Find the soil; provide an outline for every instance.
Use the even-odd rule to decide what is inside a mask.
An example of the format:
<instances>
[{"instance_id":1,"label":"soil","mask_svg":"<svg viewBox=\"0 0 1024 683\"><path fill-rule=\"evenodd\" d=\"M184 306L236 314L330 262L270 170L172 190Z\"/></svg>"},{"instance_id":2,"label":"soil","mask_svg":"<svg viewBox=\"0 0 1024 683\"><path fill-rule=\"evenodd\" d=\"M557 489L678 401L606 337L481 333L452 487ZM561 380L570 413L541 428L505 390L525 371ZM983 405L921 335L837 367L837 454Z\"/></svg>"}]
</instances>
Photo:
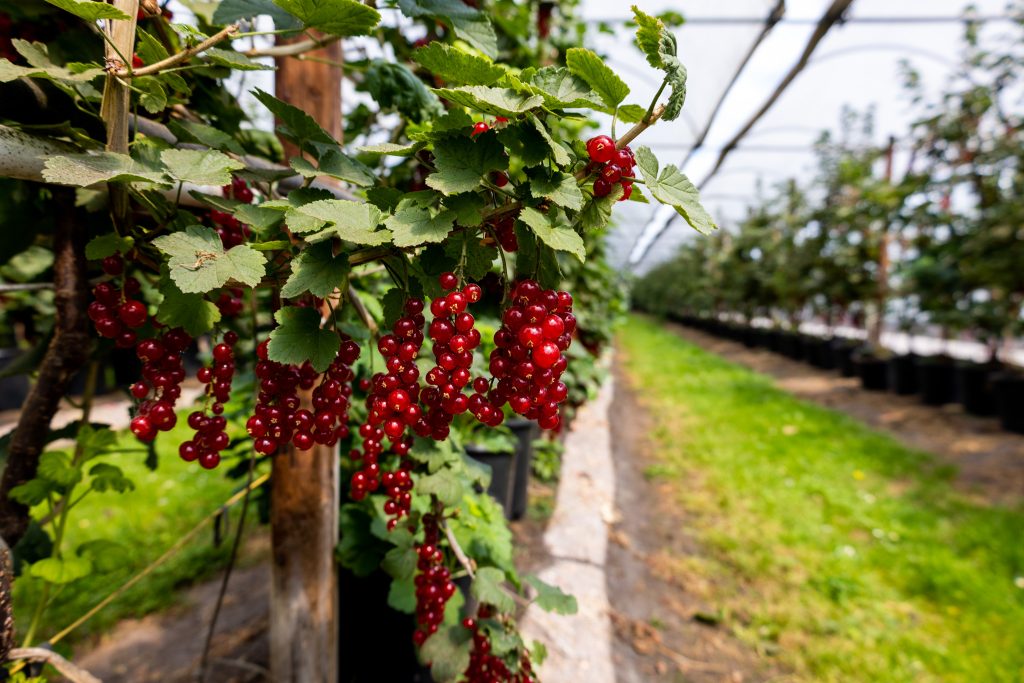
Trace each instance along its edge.
<instances>
[{"instance_id":1,"label":"soil","mask_svg":"<svg viewBox=\"0 0 1024 683\"><path fill-rule=\"evenodd\" d=\"M616 392L612 404L611 436L616 472L616 518L611 528L607 564L607 580L615 637L613 653L618 683L665 681L693 683L751 683L771 680L778 675L771 665L707 616L715 610L702 596L712 594L706 578L689 577L679 569L688 557L699 556L702 549L687 532L687 512L675 504L669 485L642 476L647 467L654 464L651 422L626 374L616 367Z\"/></svg>"},{"instance_id":2,"label":"soil","mask_svg":"<svg viewBox=\"0 0 1024 683\"><path fill-rule=\"evenodd\" d=\"M863 390L857 378L844 378L833 372L818 369L765 350L747 348L740 343L722 339L676 324L667 323L667 327L681 337L728 360L773 377L778 387L798 397L846 414L871 427L890 434L906 446L932 453L941 463L956 467L954 484L977 503L1013 506L1024 501L1024 436L1003 431L995 418L986 418L969 415L957 404L935 407L921 404L916 397Z\"/></svg>"}]
</instances>

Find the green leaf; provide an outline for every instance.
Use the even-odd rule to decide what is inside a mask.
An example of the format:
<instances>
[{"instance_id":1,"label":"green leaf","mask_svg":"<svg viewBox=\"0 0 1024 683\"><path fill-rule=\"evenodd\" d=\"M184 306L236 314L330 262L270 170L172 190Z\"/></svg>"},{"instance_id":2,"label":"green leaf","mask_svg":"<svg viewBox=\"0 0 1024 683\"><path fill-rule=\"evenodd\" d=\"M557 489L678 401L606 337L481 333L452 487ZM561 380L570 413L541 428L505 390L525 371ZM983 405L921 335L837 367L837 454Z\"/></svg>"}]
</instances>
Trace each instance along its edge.
<instances>
[{"instance_id":1,"label":"green leaf","mask_svg":"<svg viewBox=\"0 0 1024 683\"><path fill-rule=\"evenodd\" d=\"M609 195L601 198L593 198L588 202L579 216L580 223L584 230L589 231L602 229L606 227L610 221L613 207L623 193L622 184L615 184Z\"/></svg>"},{"instance_id":2,"label":"green leaf","mask_svg":"<svg viewBox=\"0 0 1024 683\"><path fill-rule=\"evenodd\" d=\"M619 106L617 113L617 118L626 123L639 123L646 115L646 109L640 105L630 104Z\"/></svg>"},{"instance_id":3,"label":"green leaf","mask_svg":"<svg viewBox=\"0 0 1024 683\"><path fill-rule=\"evenodd\" d=\"M422 142L418 142L407 144L388 143L360 146L356 148L358 151L373 154L407 157L413 155L425 146Z\"/></svg>"},{"instance_id":4,"label":"green leaf","mask_svg":"<svg viewBox=\"0 0 1024 683\"><path fill-rule=\"evenodd\" d=\"M79 556L88 559L92 564L94 570L99 573L111 573L131 565L132 555L126 546L108 539L96 539L79 545L76 552Z\"/></svg>"},{"instance_id":5,"label":"green leaf","mask_svg":"<svg viewBox=\"0 0 1024 683\"><path fill-rule=\"evenodd\" d=\"M492 605L497 608L499 612L512 612L515 608L515 602L502 586L505 580L505 572L495 567L480 567L471 586L471 594L480 602Z\"/></svg>"},{"instance_id":6,"label":"green leaf","mask_svg":"<svg viewBox=\"0 0 1024 683\"><path fill-rule=\"evenodd\" d=\"M663 68L663 63L661 54L662 42L662 36L667 30L662 21L658 18L645 14L635 4L632 8L638 28L636 33L638 46L645 56L649 64L655 68Z\"/></svg>"},{"instance_id":7,"label":"green leaf","mask_svg":"<svg viewBox=\"0 0 1024 683\"><path fill-rule=\"evenodd\" d=\"M271 332L268 353L270 360L281 363L299 365L308 360L319 373L325 371L333 361L340 346L340 338L333 329L321 329L321 313L311 308L288 306L280 309L274 316L279 325Z\"/></svg>"},{"instance_id":8,"label":"green leaf","mask_svg":"<svg viewBox=\"0 0 1024 683\"><path fill-rule=\"evenodd\" d=\"M412 55L413 60L432 73L453 84L491 86L504 75L505 71L490 60L470 53L440 41L436 41L414 51Z\"/></svg>"},{"instance_id":9,"label":"green leaf","mask_svg":"<svg viewBox=\"0 0 1024 683\"><path fill-rule=\"evenodd\" d=\"M560 588L546 583L534 575L526 575L526 581L537 590L538 594L535 601L538 606L546 611L566 615L571 615L576 613L578 609L576 598L563 592Z\"/></svg>"},{"instance_id":10,"label":"green leaf","mask_svg":"<svg viewBox=\"0 0 1024 683\"><path fill-rule=\"evenodd\" d=\"M68 487L78 483L82 477L81 469L72 465L71 457L63 451L47 451L40 456L38 466L38 477L46 480L60 487Z\"/></svg>"},{"instance_id":11,"label":"green leaf","mask_svg":"<svg viewBox=\"0 0 1024 683\"><path fill-rule=\"evenodd\" d=\"M101 19L127 20L131 18L124 12L103 1L83 0L45 0L52 5L71 13L88 22L94 22Z\"/></svg>"},{"instance_id":12,"label":"green leaf","mask_svg":"<svg viewBox=\"0 0 1024 683\"><path fill-rule=\"evenodd\" d=\"M244 164L216 150L189 150L169 149L163 151L160 157L162 162L166 165L171 176L180 181L203 185L223 186L230 183L232 179L232 172L244 168Z\"/></svg>"},{"instance_id":13,"label":"green leaf","mask_svg":"<svg viewBox=\"0 0 1024 683\"><path fill-rule=\"evenodd\" d=\"M29 507L35 506L45 501L50 494L56 491L55 485L51 482L47 480L37 478L30 480L23 484L13 487L10 491L10 498L13 500Z\"/></svg>"},{"instance_id":14,"label":"green leaf","mask_svg":"<svg viewBox=\"0 0 1024 683\"><path fill-rule=\"evenodd\" d=\"M678 58L665 55L667 80L672 92L666 104L662 118L667 121L675 120L681 112L686 97L687 71Z\"/></svg>"},{"instance_id":15,"label":"green leaf","mask_svg":"<svg viewBox=\"0 0 1024 683\"><path fill-rule=\"evenodd\" d=\"M258 62L253 60L241 53L233 50L211 47L203 52L203 56L215 65L226 67L238 71L275 70L274 66Z\"/></svg>"},{"instance_id":16,"label":"green leaf","mask_svg":"<svg viewBox=\"0 0 1024 683\"><path fill-rule=\"evenodd\" d=\"M170 119L167 123L170 130L182 141L196 143L215 149L226 150L240 155L245 153L241 146L231 135L212 126L202 123L184 120Z\"/></svg>"},{"instance_id":17,"label":"green leaf","mask_svg":"<svg viewBox=\"0 0 1024 683\"><path fill-rule=\"evenodd\" d=\"M133 79L133 86L140 91L139 102L148 113L155 114L161 112L167 107L168 101L167 93L163 83L160 79L152 76L147 76Z\"/></svg>"},{"instance_id":18,"label":"green leaf","mask_svg":"<svg viewBox=\"0 0 1024 683\"><path fill-rule=\"evenodd\" d=\"M116 444L117 436L109 427L89 424L84 424L78 432L78 442L80 449L82 462L86 462L102 454Z\"/></svg>"},{"instance_id":19,"label":"green leaf","mask_svg":"<svg viewBox=\"0 0 1024 683\"><path fill-rule=\"evenodd\" d=\"M382 320L384 327L391 328L394 324L404 314L404 305L407 297L405 292L401 288L394 287L387 291L381 300L381 305L383 312L383 316Z\"/></svg>"},{"instance_id":20,"label":"green leaf","mask_svg":"<svg viewBox=\"0 0 1024 683\"><path fill-rule=\"evenodd\" d=\"M323 298L330 294L337 288L344 290L350 267L347 253L334 256L332 242L326 241L321 243L307 246L292 263L292 273L281 290L280 295L285 298L294 298L308 291L315 296Z\"/></svg>"},{"instance_id":21,"label":"green leaf","mask_svg":"<svg viewBox=\"0 0 1024 683\"><path fill-rule=\"evenodd\" d=\"M557 205L577 211L582 209L584 200L583 194L575 177L565 173L554 173L550 177L543 175L532 179L530 185L533 196L547 198Z\"/></svg>"},{"instance_id":22,"label":"green leaf","mask_svg":"<svg viewBox=\"0 0 1024 683\"><path fill-rule=\"evenodd\" d=\"M572 108L604 108L601 102L596 96L594 91L588 83L564 67L547 66L539 69L530 81L531 85L543 92L546 106L551 109Z\"/></svg>"},{"instance_id":23,"label":"green leaf","mask_svg":"<svg viewBox=\"0 0 1024 683\"><path fill-rule=\"evenodd\" d=\"M550 150L553 158L558 166L566 166L571 162L571 158L563 145L552 138L544 123L534 116L529 116L535 128Z\"/></svg>"},{"instance_id":24,"label":"green leaf","mask_svg":"<svg viewBox=\"0 0 1024 683\"><path fill-rule=\"evenodd\" d=\"M466 227L479 226L483 221L483 210L485 206L485 201L478 193L470 192L447 197L442 201L442 205L445 209L449 209L455 213L455 222L459 225Z\"/></svg>"},{"instance_id":25,"label":"green leaf","mask_svg":"<svg viewBox=\"0 0 1024 683\"><path fill-rule=\"evenodd\" d=\"M376 10L356 0L273 0L276 4L300 20L306 27L316 29L332 35L341 36L369 35L382 18Z\"/></svg>"},{"instance_id":26,"label":"green leaf","mask_svg":"<svg viewBox=\"0 0 1024 683\"><path fill-rule=\"evenodd\" d=\"M306 159L302 157L293 157L290 161L292 168L304 177L310 178L319 175L324 175L365 187L372 186L376 181L376 177L370 168L337 149L330 149L323 153L315 167Z\"/></svg>"},{"instance_id":27,"label":"green leaf","mask_svg":"<svg viewBox=\"0 0 1024 683\"><path fill-rule=\"evenodd\" d=\"M647 15L634 6L633 10L638 27L637 32L637 43L651 66L663 70L666 74L666 80L672 91L667 102L663 117L667 122L676 119L679 115L685 100L687 75L686 69L678 58L676 38L659 18Z\"/></svg>"},{"instance_id":28,"label":"green leaf","mask_svg":"<svg viewBox=\"0 0 1024 683\"><path fill-rule=\"evenodd\" d=\"M279 122L277 129L282 136L305 149L313 151L316 144L334 147L338 146L337 141L329 134L310 116L300 109L284 102L256 87L252 92L254 97L264 105L275 117Z\"/></svg>"},{"instance_id":29,"label":"green leaf","mask_svg":"<svg viewBox=\"0 0 1024 683\"><path fill-rule=\"evenodd\" d=\"M497 58L498 54L497 36L490 19L482 15L474 18L455 16L451 16L449 20L457 38L465 41L470 45L493 59Z\"/></svg>"},{"instance_id":30,"label":"green leaf","mask_svg":"<svg viewBox=\"0 0 1024 683\"><path fill-rule=\"evenodd\" d=\"M92 562L87 558L72 556L67 556L62 558L54 557L42 559L32 565L29 571L30 575L52 584L61 585L71 583L92 573Z\"/></svg>"},{"instance_id":31,"label":"green leaf","mask_svg":"<svg viewBox=\"0 0 1024 683\"><path fill-rule=\"evenodd\" d=\"M475 18L482 15L479 10L466 4L460 0L398 0L399 7L407 17L414 18L425 16L444 18L456 17L469 18Z\"/></svg>"},{"instance_id":32,"label":"green leaf","mask_svg":"<svg viewBox=\"0 0 1024 683\"><path fill-rule=\"evenodd\" d=\"M636 151L637 165L643 176L648 190L655 199L676 209L689 225L703 234L708 234L717 229L717 225L701 204L698 190L686 176L675 166L669 165L659 171L659 163L649 148L643 145Z\"/></svg>"},{"instance_id":33,"label":"green leaf","mask_svg":"<svg viewBox=\"0 0 1024 683\"><path fill-rule=\"evenodd\" d=\"M457 88L441 88L433 90L437 95L449 101L480 112L497 116L512 117L538 107L544 104L544 98L540 95L525 94L509 88L505 88L482 86L465 86Z\"/></svg>"},{"instance_id":34,"label":"green leaf","mask_svg":"<svg viewBox=\"0 0 1024 683\"><path fill-rule=\"evenodd\" d=\"M385 555L380 567L393 578L400 581L405 580L411 580L415 574L418 558L418 554L411 544L403 547L396 547L391 550Z\"/></svg>"},{"instance_id":35,"label":"green leaf","mask_svg":"<svg viewBox=\"0 0 1024 683\"><path fill-rule=\"evenodd\" d=\"M454 683L461 679L470 661L470 652L472 644L472 636L470 631L460 626L443 626L433 635L429 637L420 649L420 657L422 662L430 664L430 674L435 683Z\"/></svg>"},{"instance_id":36,"label":"green leaf","mask_svg":"<svg viewBox=\"0 0 1024 683\"><path fill-rule=\"evenodd\" d=\"M383 217L383 213L371 204L346 200L324 199L289 209L286 216L289 227L296 232L307 232L329 226L329 236L364 245L375 245L382 244L390 240L390 233L386 230L378 232L377 228Z\"/></svg>"},{"instance_id":37,"label":"green leaf","mask_svg":"<svg viewBox=\"0 0 1024 683\"><path fill-rule=\"evenodd\" d=\"M159 290L164 298L158 307L156 317L159 322L170 327L181 327L193 337L197 337L211 330L221 319L220 311L215 304L205 299L202 294L191 293L187 294L181 292L168 276L161 279Z\"/></svg>"},{"instance_id":38,"label":"green leaf","mask_svg":"<svg viewBox=\"0 0 1024 683\"><path fill-rule=\"evenodd\" d=\"M131 236L123 237L114 232L109 232L91 239L86 245L85 250L86 258L90 260L99 260L118 253L125 254L133 248L134 240Z\"/></svg>"},{"instance_id":39,"label":"green leaf","mask_svg":"<svg viewBox=\"0 0 1024 683\"><path fill-rule=\"evenodd\" d=\"M233 214L235 218L241 222L250 226L259 233L265 233L271 228L275 227L284 220L284 214L278 210L263 208L261 206L248 204L241 204L235 208Z\"/></svg>"},{"instance_id":40,"label":"green leaf","mask_svg":"<svg viewBox=\"0 0 1024 683\"><path fill-rule=\"evenodd\" d=\"M153 241L154 246L169 257L168 262L171 277L182 293L206 293L231 281L253 287L258 285L265 273L266 256L246 245L238 245L225 252L218 234L213 229L201 226L189 226L186 230L159 237Z\"/></svg>"},{"instance_id":41,"label":"green leaf","mask_svg":"<svg viewBox=\"0 0 1024 683\"><path fill-rule=\"evenodd\" d=\"M498 256L497 247L481 244L480 240L470 236L466 243L466 263L465 270L467 277L473 280L478 280L484 277L491 269ZM451 240L444 245L446 253L456 264L461 256L462 245L461 240Z\"/></svg>"},{"instance_id":42,"label":"green leaf","mask_svg":"<svg viewBox=\"0 0 1024 683\"><path fill-rule=\"evenodd\" d=\"M158 169L137 162L127 155L110 152L93 153L54 156L47 159L42 174L45 181L57 184L85 187L104 182L139 181L158 183L166 182L162 172Z\"/></svg>"},{"instance_id":43,"label":"green leaf","mask_svg":"<svg viewBox=\"0 0 1024 683\"><path fill-rule=\"evenodd\" d=\"M279 7L270 0L221 0L213 14L212 23L219 25L225 25L236 22L241 19L249 19L259 15L268 15L272 17L277 30L294 29L301 28L301 24L290 14Z\"/></svg>"},{"instance_id":44,"label":"green leaf","mask_svg":"<svg viewBox=\"0 0 1024 683\"><path fill-rule=\"evenodd\" d=\"M89 472L91 478L90 483L93 489L101 492L111 490L121 493L127 492L135 489L134 483L128 478L124 474L120 467L106 463L98 463L91 468Z\"/></svg>"},{"instance_id":45,"label":"green leaf","mask_svg":"<svg viewBox=\"0 0 1024 683\"><path fill-rule=\"evenodd\" d=\"M395 215L387 219L386 224L393 234L393 243L399 247L408 247L423 244L443 241L453 227L455 219L455 212L448 210L444 210L434 215L426 208L414 206L407 206L396 211Z\"/></svg>"},{"instance_id":46,"label":"green leaf","mask_svg":"<svg viewBox=\"0 0 1024 683\"><path fill-rule=\"evenodd\" d=\"M426 180L427 185L447 195L458 194L475 190L480 186L481 181L493 171L507 169L508 159L505 155L504 148L493 134L479 135L475 140L461 139L449 139L435 144L434 148L436 172L429 175Z\"/></svg>"},{"instance_id":47,"label":"green leaf","mask_svg":"<svg viewBox=\"0 0 1024 683\"><path fill-rule=\"evenodd\" d=\"M408 614L414 614L417 602L416 597L416 587L411 578L407 580L393 580L390 585L387 598L387 605L393 609Z\"/></svg>"},{"instance_id":48,"label":"green leaf","mask_svg":"<svg viewBox=\"0 0 1024 683\"><path fill-rule=\"evenodd\" d=\"M553 249L570 252L582 262L586 260L586 250L583 241L579 234L571 228L566 226L553 226L550 217L533 208L527 207L520 212L519 220L529 226L539 239Z\"/></svg>"},{"instance_id":49,"label":"green leaf","mask_svg":"<svg viewBox=\"0 0 1024 683\"><path fill-rule=\"evenodd\" d=\"M78 72L62 67L54 66L38 67L17 65L6 59L0 59L0 83L6 83L22 78L44 78L55 81L64 82L87 82L102 75L103 71L99 67L91 68Z\"/></svg>"},{"instance_id":50,"label":"green leaf","mask_svg":"<svg viewBox=\"0 0 1024 683\"><path fill-rule=\"evenodd\" d=\"M628 87L603 60L595 53L585 48L570 48L566 54L566 64L571 72L586 82L599 95L606 106L613 108L621 104L630 91Z\"/></svg>"},{"instance_id":51,"label":"green leaf","mask_svg":"<svg viewBox=\"0 0 1024 683\"><path fill-rule=\"evenodd\" d=\"M449 507L457 505L461 501L463 494L463 487L451 469L446 468L418 478L416 482L416 490L422 494L435 496L444 506Z\"/></svg>"}]
</instances>

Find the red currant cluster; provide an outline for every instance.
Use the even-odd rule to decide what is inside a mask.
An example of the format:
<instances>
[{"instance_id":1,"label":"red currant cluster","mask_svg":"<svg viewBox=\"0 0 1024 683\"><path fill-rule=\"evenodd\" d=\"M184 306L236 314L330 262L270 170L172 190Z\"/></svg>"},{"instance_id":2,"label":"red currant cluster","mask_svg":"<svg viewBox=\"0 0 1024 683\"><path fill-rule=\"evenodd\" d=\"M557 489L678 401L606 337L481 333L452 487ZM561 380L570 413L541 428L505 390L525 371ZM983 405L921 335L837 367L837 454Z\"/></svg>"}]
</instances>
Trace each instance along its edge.
<instances>
[{"instance_id":1,"label":"red currant cluster","mask_svg":"<svg viewBox=\"0 0 1024 683\"><path fill-rule=\"evenodd\" d=\"M576 320L572 312L572 297L568 292L545 290L534 280L523 280L513 289L512 304L503 314L503 324L494 336L495 348L490 355L489 368L492 378L498 380L497 386L487 391L486 398L496 411L507 402L513 410L529 419L536 419L542 429L555 429L561 424L557 406L567 397L567 386L559 380L568 365L562 353L571 345L571 336L576 327ZM490 384L479 383L478 394L483 396Z\"/></svg>"},{"instance_id":2,"label":"red currant cluster","mask_svg":"<svg viewBox=\"0 0 1024 683\"><path fill-rule=\"evenodd\" d=\"M217 232L221 239L224 248L229 249L245 242L252 234L251 228L237 220L234 216L228 213L212 209L209 213L209 217L216 227ZM254 198L254 194L243 179L235 177L230 184L222 187L222 195L227 198L232 198L245 203L251 203Z\"/></svg>"},{"instance_id":3,"label":"red currant cluster","mask_svg":"<svg viewBox=\"0 0 1024 683\"><path fill-rule=\"evenodd\" d=\"M623 188L623 194L619 201L623 201L629 198L632 192L632 182L622 178L630 177L635 164L635 157L630 147L626 146L618 150L615 143L609 136L599 135L588 140L586 146L591 162L587 171L598 171L598 177L595 181L593 187L594 197L606 197L611 191L614 184L621 183Z\"/></svg>"},{"instance_id":4,"label":"red currant cluster","mask_svg":"<svg viewBox=\"0 0 1024 683\"><path fill-rule=\"evenodd\" d=\"M239 288L230 288L221 292L217 300L216 304L223 318L233 318L239 315L243 308L243 290Z\"/></svg>"},{"instance_id":5,"label":"red currant cluster","mask_svg":"<svg viewBox=\"0 0 1024 683\"><path fill-rule=\"evenodd\" d=\"M206 414L206 408L191 413L188 418L188 424L196 433L192 440L183 442L179 447L179 454L182 459L188 462L197 460L204 469L214 469L221 460L220 452L230 443L226 430L226 419L222 417L224 405L230 398L231 384L235 369L233 346L238 342L238 336L233 330L224 334L223 342L215 346L212 352L213 362L211 366L204 366L197 371L197 379L206 386L205 393L208 401L214 401L209 407L210 416Z\"/></svg>"},{"instance_id":6,"label":"red currant cluster","mask_svg":"<svg viewBox=\"0 0 1024 683\"><path fill-rule=\"evenodd\" d=\"M114 340L117 347L124 349L132 348L138 340L136 329L143 326L148 318L147 308L144 302L130 298L139 293L141 288L138 280L133 277L125 277L120 288L111 282L102 282L96 285L92 292L95 300L87 307L87 314L91 319L98 334L105 338ZM124 275L124 262L119 254L103 258L102 267L106 274L115 277Z\"/></svg>"},{"instance_id":7,"label":"red currant cluster","mask_svg":"<svg viewBox=\"0 0 1024 683\"><path fill-rule=\"evenodd\" d=\"M459 290L457 277L448 271L439 277L440 286L449 293L435 299L431 303L432 320L428 329L428 335L434 343L432 349L436 364L426 375L426 381L430 386L422 392L422 402L427 408L424 418L425 425L417 432L439 441L447 439L454 416L466 412L469 408L469 398L462 392L472 379L473 350L479 346L481 339L479 331L475 329L475 319L467 310L468 304L478 302L483 294L480 286L472 283Z\"/></svg>"},{"instance_id":8,"label":"red currant cluster","mask_svg":"<svg viewBox=\"0 0 1024 683\"><path fill-rule=\"evenodd\" d=\"M519 247L516 234L514 228L514 217L508 214L503 214L494 220L493 225L495 235L501 248L505 251L511 253L517 252Z\"/></svg>"},{"instance_id":9,"label":"red currant cluster","mask_svg":"<svg viewBox=\"0 0 1024 683\"><path fill-rule=\"evenodd\" d=\"M335 358L328 368L322 382L313 390L312 401L313 413L305 409L299 409L295 415L294 424L296 431L291 441L299 450L308 450L315 443L326 445L333 445L349 436L349 413L354 375L351 365L355 363L360 354L359 345L349 338L345 337Z\"/></svg>"},{"instance_id":10,"label":"red currant cluster","mask_svg":"<svg viewBox=\"0 0 1024 683\"><path fill-rule=\"evenodd\" d=\"M386 360L387 373L376 373L367 386L369 393L366 400L369 415L359 431L363 439L362 450L353 450L350 455L355 460L361 460L361 469L353 474L351 481L351 495L354 500L360 500L383 484L389 500L385 502L385 512L392 517L387 524L392 529L400 517L408 513L411 503L412 480L408 473L412 463L404 459L412 445L412 436L406 434L407 428L419 425L424 418L420 404L419 371L416 365L416 359L424 340L422 329L425 319L423 315L424 304L421 299L411 298L406 301L404 316L394 322L391 333L383 336L378 342L378 349ZM392 452L402 458L396 471L382 473L378 460L384 449L382 441L386 437L390 440Z\"/></svg>"},{"instance_id":11,"label":"red currant cluster","mask_svg":"<svg viewBox=\"0 0 1024 683\"><path fill-rule=\"evenodd\" d=\"M518 671L513 673L503 659L492 654L490 641L488 635L472 617L466 617L461 624L473 633L473 646L468 667L463 674L463 683L535 683L537 679L533 677L532 667L527 653L524 651L519 663ZM489 606L482 604L477 614L484 618L489 618L492 612Z\"/></svg>"},{"instance_id":12,"label":"red currant cluster","mask_svg":"<svg viewBox=\"0 0 1024 683\"><path fill-rule=\"evenodd\" d=\"M413 639L417 646L423 645L427 638L437 631L444 618L445 605L456 591L456 585L452 582L449 569L444 566L444 556L438 544L440 540L440 532L438 518L433 514L425 514L422 519L424 531L424 541L416 546L418 556L417 567L419 571L414 580L415 585L417 629L413 634Z\"/></svg>"},{"instance_id":13,"label":"red currant cluster","mask_svg":"<svg viewBox=\"0 0 1024 683\"><path fill-rule=\"evenodd\" d=\"M258 361L254 369L256 377L259 381L259 391L254 413L246 422L246 430L254 441L254 449L260 454L269 455L291 440L295 430L308 432L314 420L308 410L301 412L297 392L299 388L306 390L312 389L319 375L307 361L302 366L286 365L268 359L269 338L257 345L256 352Z\"/></svg>"},{"instance_id":14,"label":"red currant cluster","mask_svg":"<svg viewBox=\"0 0 1024 683\"><path fill-rule=\"evenodd\" d=\"M136 415L130 423L130 429L137 438L145 442L153 441L159 431L167 431L174 427L177 421L174 406L181 393L180 385L186 376L181 356L193 340L183 329L175 328L166 331L159 339L148 339L140 341L136 348L137 355L143 362L141 380L132 385L130 392L140 402ZM154 398L148 398L152 392Z\"/></svg>"}]
</instances>

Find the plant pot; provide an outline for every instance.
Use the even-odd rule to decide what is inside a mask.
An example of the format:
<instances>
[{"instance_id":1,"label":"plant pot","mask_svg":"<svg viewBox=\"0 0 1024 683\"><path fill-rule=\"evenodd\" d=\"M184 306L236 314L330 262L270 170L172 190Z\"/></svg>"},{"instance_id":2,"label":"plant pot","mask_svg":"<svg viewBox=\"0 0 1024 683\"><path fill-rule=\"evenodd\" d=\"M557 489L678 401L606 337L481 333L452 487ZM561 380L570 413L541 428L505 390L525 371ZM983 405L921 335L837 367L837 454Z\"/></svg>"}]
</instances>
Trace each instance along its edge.
<instances>
[{"instance_id":1,"label":"plant pot","mask_svg":"<svg viewBox=\"0 0 1024 683\"><path fill-rule=\"evenodd\" d=\"M996 408L1002 427L1008 431L1019 433L1024 433L1024 376L1016 373L1007 372L995 373L992 379Z\"/></svg>"},{"instance_id":2,"label":"plant pot","mask_svg":"<svg viewBox=\"0 0 1024 683\"><path fill-rule=\"evenodd\" d=\"M919 357L918 364L918 382L922 402L927 405L938 406L955 401L955 379L954 366L952 360L943 356Z\"/></svg>"},{"instance_id":3,"label":"plant pot","mask_svg":"<svg viewBox=\"0 0 1024 683\"><path fill-rule=\"evenodd\" d=\"M834 369L836 366L836 359L833 352L832 339L806 336L803 342L806 360L815 367L823 369Z\"/></svg>"},{"instance_id":4,"label":"plant pot","mask_svg":"<svg viewBox=\"0 0 1024 683\"><path fill-rule=\"evenodd\" d=\"M899 395L910 395L918 392L918 370L917 365L918 357L913 354L907 354L890 358L888 362L888 381L890 390Z\"/></svg>"},{"instance_id":5,"label":"plant pot","mask_svg":"<svg viewBox=\"0 0 1024 683\"><path fill-rule=\"evenodd\" d=\"M872 391L885 391L888 387L888 382L887 361L868 354L855 354L854 361L863 388Z\"/></svg>"},{"instance_id":6,"label":"plant pot","mask_svg":"<svg viewBox=\"0 0 1024 683\"><path fill-rule=\"evenodd\" d=\"M347 614L359 615L359 619L340 619L338 626L339 683L361 683L365 681L394 681L398 683L427 683L432 681L429 670L419 664L412 638L415 627L415 616L395 610L387 604L391 578L380 568L365 577L357 576L347 569L338 568L339 598Z\"/></svg>"},{"instance_id":7,"label":"plant pot","mask_svg":"<svg viewBox=\"0 0 1024 683\"><path fill-rule=\"evenodd\" d=\"M533 450L533 442L537 437L539 430L534 421L518 418L509 420L505 423L513 433L517 440L514 468L514 476L511 511L511 519L516 520L521 519L525 514L528 508L528 487L532 470Z\"/></svg>"},{"instance_id":8,"label":"plant pot","mask_svg":"<svg viewBox=\"0 0 1024 683\"><path fill-rule=\"evenodd\" d=\"M780 340L780 352L785 356L794 360L802 360L804 357L804 350L803 339L798 333L792 332L782 332Z\"/></svg>"},{"instance_id":9,"label":"plant pot","mask_svg":"<svg viewBox=\"0 0 1024 683\"><path fill-rule=\"evenodd\" d=\"M858 376L858 369L854 361L853 355L857 345L852 341L847 339L839 338L832 341L831 346L836 368L840 371L841 376L846 377L853 377Z\"/></svg>"},{"instance_id":10,"label":"plant pot","mask_svg":"<svg viewBox=\"0 0 1024 683\"><path fill-rule=\"evenodd\" d=\"M27 374L19 374L0 378L0 410L8 410L20 408L24 403L29 391L29 379ZM0 348L0 371L4 370L20 356L21 352L18 348Z\"/></svg>"},{"instance_id":11,"label":"plant pot","mask_svg":"<svg viewBox=\"0 0 1024 683\"><path fill-rule=\"evenodd\" d=\"M487 491L501 506L507 519L511 519L513 494L513 483L515 472L515 452L496 453L470 444L465 447L466 453L475 460L488 466L491 470L491 481Z\"/></svg>"},{"instance_id":12,"label":"plant pot","mask_svg":"<svg viewBox=\"0 0 1024 683\"><path fill-rule=\"evenodd\" d=\"M996 404L992 382L994 366L987 364L982 364L963 362L955 366L956 399L963 405L965 411L973 415L986 416L996 414Z\"/></svg>"}]
</instances>

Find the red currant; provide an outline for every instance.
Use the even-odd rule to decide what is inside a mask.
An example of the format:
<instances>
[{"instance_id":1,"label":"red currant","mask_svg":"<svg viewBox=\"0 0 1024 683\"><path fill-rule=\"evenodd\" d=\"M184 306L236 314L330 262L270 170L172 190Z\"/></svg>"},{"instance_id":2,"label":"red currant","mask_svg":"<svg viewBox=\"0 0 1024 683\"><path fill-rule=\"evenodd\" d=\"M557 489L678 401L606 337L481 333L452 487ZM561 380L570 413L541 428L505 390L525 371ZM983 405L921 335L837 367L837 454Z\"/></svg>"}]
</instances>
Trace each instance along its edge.
<instances>
[{"instance_id":1,"label":"red currant","mask_svg":"<svg viewBox=\"0 0 1024 683\"><path fill-rule=\"evenodd\" d=\"M605 163L611 160L616 150L614 141L609 137L605 135L600 135L594 137L587 141L586 145L588 154L592 161L600 163Z\"/></svg>"}]
</instances>

